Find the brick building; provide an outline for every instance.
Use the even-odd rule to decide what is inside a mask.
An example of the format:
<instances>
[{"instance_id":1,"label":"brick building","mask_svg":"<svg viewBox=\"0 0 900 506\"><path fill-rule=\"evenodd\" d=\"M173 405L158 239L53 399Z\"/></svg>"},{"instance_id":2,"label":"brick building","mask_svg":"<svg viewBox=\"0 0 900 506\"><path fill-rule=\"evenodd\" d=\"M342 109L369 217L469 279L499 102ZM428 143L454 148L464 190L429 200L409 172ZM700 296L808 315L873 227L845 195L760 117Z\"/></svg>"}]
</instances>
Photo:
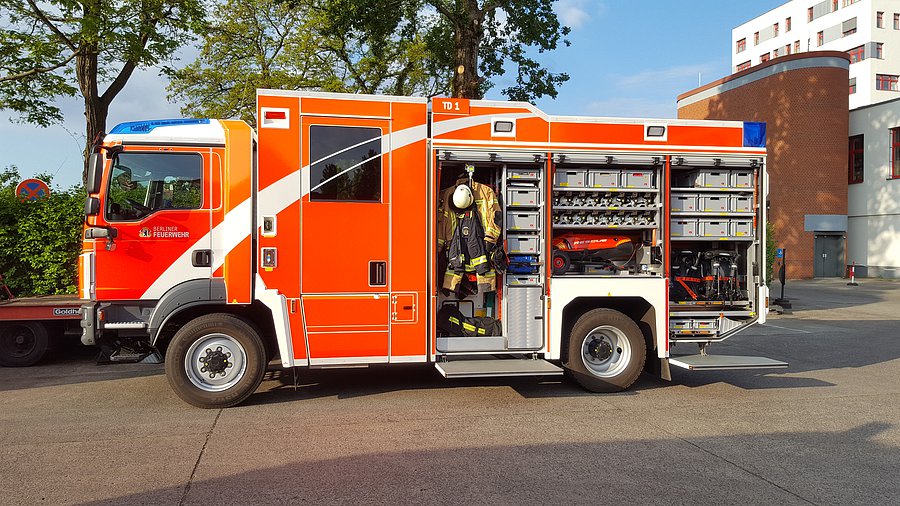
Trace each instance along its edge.
<instances>
[{"instance_id":1,"label":"brick building","mask_svg":"<svg viewBox=\"0 0 900 506\"><path fill-rule=\"evenodd\" d=\"M775 226L775 242L787 250L787 277L792 279L820 276L841 276L845 273L848 200L848 94L847 87L850 59L847 53L832 51L802 53L771 60L678 96L678 117L689 119L736 120L767 122L769 190L769 219Z\"/></svg>"}]
</instances>

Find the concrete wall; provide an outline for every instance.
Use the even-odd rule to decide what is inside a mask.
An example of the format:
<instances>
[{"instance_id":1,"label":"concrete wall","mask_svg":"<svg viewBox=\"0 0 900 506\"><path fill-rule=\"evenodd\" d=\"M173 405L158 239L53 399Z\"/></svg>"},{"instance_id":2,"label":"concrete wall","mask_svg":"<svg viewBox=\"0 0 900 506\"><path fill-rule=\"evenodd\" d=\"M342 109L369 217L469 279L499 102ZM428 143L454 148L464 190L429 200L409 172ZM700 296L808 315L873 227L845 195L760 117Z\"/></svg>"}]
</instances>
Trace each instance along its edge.
<instances>
[{"instance_id":1,"label":"concrete wall","mask_svg":"<svg viewBox=\"0 0 900 506\"><path fill-rule=\"evenodd\" d=\"M814 232L804 230L805 216L810 215L847 215L848 107L847 87L849 60L845 54L834 52L812 52L777 59L688 92L678 97L678 118L759 121L767 123L768 170L770 178L769 197L770 205L769 218L776 228L776 241L779 246L788 248L787 276L792 279L813 277Z\"/></svg>"},{"instance_id":2,"label":"concrete wall","mask_svg":"<svg viewBox=\"0 0 900 506\"><path fill-rule=\"evenodd\" d=\"M863 267L857 269L857 275L864 276L900 278L900 179L891 179L890 129L900 127L900 99L850 111L849 135L864 135L864 173L863 182L849 185L848 234L848 261Z\"/></svg>"}]
</instances>

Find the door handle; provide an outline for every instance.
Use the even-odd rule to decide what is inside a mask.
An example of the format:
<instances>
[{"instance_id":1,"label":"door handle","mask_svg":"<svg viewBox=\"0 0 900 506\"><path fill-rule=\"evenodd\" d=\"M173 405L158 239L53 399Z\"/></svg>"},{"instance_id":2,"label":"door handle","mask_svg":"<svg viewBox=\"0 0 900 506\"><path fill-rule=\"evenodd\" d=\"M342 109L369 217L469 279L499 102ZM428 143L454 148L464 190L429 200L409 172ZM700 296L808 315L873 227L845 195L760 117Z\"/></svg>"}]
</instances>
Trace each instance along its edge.
<instances>
[{"instance_id":1,"label":"door handle","mask_svg":"<svg viewBox=\"0 0 900 506\"><path fill-rule=\"evenodd\" d=\"M212 254L211 250L206 249L202 250L194 250L192 253L192 265L195 267L211 267Z\"/></svg>"},{"instance_id":2,"label":"door handle","mask_svg":"<svg viewBox=\"0 0 900 506\"><path fill-rule=\"evenodd\" d=\"M374 287L377 286L386 286L386 261L369 261L369 285Z\"/></svg>"}]
</instances>

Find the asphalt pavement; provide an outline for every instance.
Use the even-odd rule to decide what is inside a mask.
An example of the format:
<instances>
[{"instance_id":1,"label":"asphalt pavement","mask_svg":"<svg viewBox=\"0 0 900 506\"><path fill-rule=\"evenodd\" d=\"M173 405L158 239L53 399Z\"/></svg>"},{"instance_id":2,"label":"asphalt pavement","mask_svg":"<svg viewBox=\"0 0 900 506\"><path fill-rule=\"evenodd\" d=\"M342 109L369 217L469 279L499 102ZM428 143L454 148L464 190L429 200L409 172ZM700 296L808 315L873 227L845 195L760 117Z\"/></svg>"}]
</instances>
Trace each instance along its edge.
<instances>
[{"instance_id":1,"label":"asphalt pavement","mask_svg":"<svg viewBox=\"0 0 900 506\"><path fill-rule=\"evenodd\" d=\"M270 371L259 391L242 406L223 410L199 410L180 401L168 388L161 365L94 365L94 350L71 344L60 345L43 364L25 369L0 368L0 504L268 504L272 503L529 504L899 504L900 496L900 282L860 279L858 287L848 287L845 280L788 282L785 292L794 309L710 349L710 354L766 356L791 363L785 370L688 372L674 368L671 383L644 376L627 393L592 395L563 380L539 378L443 380L431 366L303 371L295 379L290 372ZM673 352L693 354L696 346L679 345Z\"/></svg>"}]
</instances>

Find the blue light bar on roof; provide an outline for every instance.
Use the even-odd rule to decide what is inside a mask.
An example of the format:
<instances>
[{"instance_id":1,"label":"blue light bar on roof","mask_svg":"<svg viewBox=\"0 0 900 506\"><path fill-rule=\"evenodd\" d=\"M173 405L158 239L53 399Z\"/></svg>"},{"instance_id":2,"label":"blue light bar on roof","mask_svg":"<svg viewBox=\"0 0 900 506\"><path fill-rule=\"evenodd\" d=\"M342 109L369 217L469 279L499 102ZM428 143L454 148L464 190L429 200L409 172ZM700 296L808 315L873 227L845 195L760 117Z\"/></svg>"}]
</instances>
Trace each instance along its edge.
<instances>
[{"instance_id":1,"label":"blue light bar on roof","mask_svg":"<svg viewBox=\"0 0 900 506\"><path fill-rule=\"evenodd\" d=\"M158 127L209 124L210 119L164 119L162 120L154 120L131 122L127 122L116 125L109 133L112 134L145 134L149 133L154 129Z\"/></svg>"},{"instance_id":2,"label":"blue light bar on roof","mask_svg":"<svg viewBox=\"0 0 900 506\"><path fill-rule=\"evenodd\" d=\"M743 122L743 147L758 147L762 148L766 147L766 123L762 122Z\"/></svg>"}]
</instances>

